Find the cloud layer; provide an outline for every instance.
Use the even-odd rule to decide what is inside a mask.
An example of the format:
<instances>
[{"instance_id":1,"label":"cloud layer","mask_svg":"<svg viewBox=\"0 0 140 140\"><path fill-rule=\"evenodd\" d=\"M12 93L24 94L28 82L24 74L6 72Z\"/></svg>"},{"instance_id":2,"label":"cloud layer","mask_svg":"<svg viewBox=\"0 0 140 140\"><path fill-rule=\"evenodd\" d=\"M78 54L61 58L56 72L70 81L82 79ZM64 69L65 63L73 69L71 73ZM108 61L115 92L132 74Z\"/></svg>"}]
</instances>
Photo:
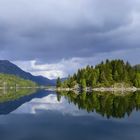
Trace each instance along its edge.
<instances>
[{"instance_id":1,"label":"cloud layer","mask_svg":"<svg viewBox=\"0 0 140 140\"><path fill-rule=\"evenodd\" d=\"M119 51L123 57L134 63L140 63L139 59L134 62L134 61L138 56L138 52L140 52L140 43L139 39L140 31L140 4L139 0L105 0L107 1L98 0L55 0L0 0L0 59L8 59L12 61L16 61L21 62L20 65L26 62L27 63L34 61L39 65L41 64L45 67L44 71L46 76L54 77L57 75L65 75L69 72L66 66L63 69L64 62L72 62L76 58L79 62L77 66L82 66L88 63L92 63L96 60L103 59L107 57L112 58L119 58L120 54L116 55ZM47 74L45 69L49 66L53 67L52 72ZM70 73L76 69L73 62L73 66L71 63L71 67ZM43 74L41 69L35 72L37 73ZM50 76L51 74L57 72L54 76ZM36 66L32 72L38 69ZM134 54L129 54L132 50ZM59 70L60 66L61 70ZM58 68L57 70L54 69Z\"/></svg>"}]
</instances>

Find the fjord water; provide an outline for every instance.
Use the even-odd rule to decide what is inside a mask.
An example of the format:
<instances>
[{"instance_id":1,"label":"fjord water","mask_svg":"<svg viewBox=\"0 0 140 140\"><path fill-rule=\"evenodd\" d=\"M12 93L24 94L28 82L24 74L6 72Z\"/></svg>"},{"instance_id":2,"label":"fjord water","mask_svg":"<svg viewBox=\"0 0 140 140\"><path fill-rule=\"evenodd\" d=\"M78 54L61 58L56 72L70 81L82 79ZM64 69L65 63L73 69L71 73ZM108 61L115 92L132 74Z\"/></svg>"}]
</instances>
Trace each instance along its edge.
<instances>
[{"instance_id":1,"label":"fjord water","mask_svg":"<svg viewBox=\"0 0 140 140\"><path fill-rule=\"evenodd\" d=\"M140 93L115 94L113 93L86 93L76 94L72 92L65 92L57 93L50 91L46 91L40 90L33 94L26 94L26 96L17 97L17 92L8 93L3 100L0 100L0 139L5 140L59 140L89 140L93 139L97 140L139 140L140 136L140 98ZM11 98L9 100L9 93Z\"/></svg>"}]
</instances>

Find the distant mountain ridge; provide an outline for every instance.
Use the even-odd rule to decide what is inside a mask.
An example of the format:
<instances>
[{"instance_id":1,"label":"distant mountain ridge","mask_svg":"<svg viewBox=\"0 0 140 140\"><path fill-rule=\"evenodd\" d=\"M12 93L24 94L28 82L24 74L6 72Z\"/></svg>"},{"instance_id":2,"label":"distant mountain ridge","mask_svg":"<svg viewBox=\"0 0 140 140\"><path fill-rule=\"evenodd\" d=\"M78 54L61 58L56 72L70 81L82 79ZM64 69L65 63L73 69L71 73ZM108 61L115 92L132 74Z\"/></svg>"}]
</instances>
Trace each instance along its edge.
<instances>
[{"instance_id":1,"label":"distant mountain ridge","mask_svg":"<svg viewBox=\"0 0 140 140\"><path fill-rule=\"evenodd\" d=\"M31 80L31 81L35 82L40 85L55 85L55 82L50 80L51 79L46 78L42 76L35 76L31 74L28 72L23 71L23 70L16 65L7 60L0 60L0 73L6 74L10 74L15 75L27 80Z\"/></svg>"}]
</instances>

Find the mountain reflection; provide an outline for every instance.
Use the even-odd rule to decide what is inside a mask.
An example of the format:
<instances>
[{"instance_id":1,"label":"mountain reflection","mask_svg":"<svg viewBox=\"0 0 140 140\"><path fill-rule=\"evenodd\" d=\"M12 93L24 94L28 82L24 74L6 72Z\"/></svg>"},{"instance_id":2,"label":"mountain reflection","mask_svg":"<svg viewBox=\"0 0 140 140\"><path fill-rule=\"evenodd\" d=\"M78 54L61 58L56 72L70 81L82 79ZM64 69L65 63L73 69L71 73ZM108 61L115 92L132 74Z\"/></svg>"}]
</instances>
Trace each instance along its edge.
<instances>
[{"instance_id":1,"label":"mountain reflection","mask_svg":"<svg viewBox=\"0 0 140 140\"><path fill-rule=\"evenodd\" d=\"M136 93L115 94L111 93L107 93L101 92L103 93L98 92L88 93L84 92L80 94L77 94L73 92L60 92L56 94L59 101L60 101L62 96L65 96L69 103L74 103L80 110L83 109L90 113L91 112L95 112L104 116L108 118L112 117L115 118L124 118L127 114L129 117L133 110L139 110L140 108L140 93L136 92Z\"/></svg>"},{"instance_id":2,"label":"mountain reflection","mask_svg":"<svg viewBox=\"0 0 140 140\"><path fill-rule=\"evenodd\" d=\"M37 98L43 98L43 97L48 95L49 94L51 93L47 91L42 91L42 90L37 91L34 89L21 89L17 91L16 92L13 88L13 90L9 90L3 93L1 90L0 95L0 115L8 114L20 107L22 105L26 103L31 101L32 99Z\"/></svg>"}]
</instances>

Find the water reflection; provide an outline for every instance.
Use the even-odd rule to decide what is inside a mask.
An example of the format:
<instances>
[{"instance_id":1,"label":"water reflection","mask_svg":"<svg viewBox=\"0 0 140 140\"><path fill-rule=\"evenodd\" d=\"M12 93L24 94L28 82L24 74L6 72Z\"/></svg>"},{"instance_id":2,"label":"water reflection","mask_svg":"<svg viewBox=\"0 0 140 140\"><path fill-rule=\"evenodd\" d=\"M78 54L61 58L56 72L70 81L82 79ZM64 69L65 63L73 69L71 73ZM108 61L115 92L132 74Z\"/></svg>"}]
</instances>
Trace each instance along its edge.
<instances>
[{"instance_id":1,"label":"water reflection","mask_svg":"<svg viewBox=\"0 0 140 140\"><path fill-rule=\"evenodd\" d=\"M97 113L108 118L112 117L115 118L123 118L127 115L129 117L133 110L139 110L140 108L140 94L139 92L133 93L122 94L104 93L97 92L89 93L84 92L80 94L77 94L73 92L59 92L57 95L58 100L60 101L62 96L65 96L69 103L74 103L80 110L83 109L90 113L95 111Z\"/></svg>"},{"instance_id":2,"label":"water reflection","mask_svg":"<svg viewBox=\"0 0 140 140\"><path fill-rule=\"evenodd\" d=\"M64 98L66 97L62 97L61 100L58 100L57 95L55 93L51 93L51 94L44 96L46 97L39 98L35 98L31 100L31 101L24 104L19 107L19 108L12 112L12 114L40 114L46 112L53 112L57 113L56 112L64 115L65 117L65 115L76 116L89 116L89 114L87 114L87 112L83 110L79 110L77 106L76 106L72 103L73 104L69 104L69 102ZM91 116L96 115L94 114L90 114Z\"/></svg>"},{"instance_id":3,"label":"water reflection","mask_svg":"<svg viewBox=\"0 0 140 140\"><path fill-rule=\"evenodd\" d=\"M16 91L14 89L12 90L8 90L6 93L0 92L0 115L8 114L13 111L15 110L22 105L30 101L35 98L41 98L48 95L49 94L51 93L47 91L37 91L34 89L23 89Z\"/></svg>"},{"instance_id":4,"label":"water reflection","mask_svg":"<svg viewBox=\"0 0 140 140\"><path fill-rule=\"evenodd\" d=\"M140 136L139 130L140 126L139 115L140 117L140 112L131 112L135 109L139 110L140 106L140 93L129 93L125 95L104 93L86 93L76 94L72 92L66 92L58 93L47 91L36 91L32 94L26 94L26 96L16 96L19 98L14 98L10 101L8 97L6 101L0 104L0 114L8 114L6 115L0 115L0 138L3 140L33 140L44 140L48 139L55 140L59 139L64 140L78 139L83 140L89 139L110 140L130 140L132 139L139 140ZM123 119L114 119L117 118L123 118L126 114L131 115L131 117L126 117ZM101 116L114 117L110 119ZM13 92L14 95L18 93ZM9 97L15 97L11 95Z\"/></svg>"},{"instance_id":5,"label":"water reflection","mask_svg":"<svg viewBox=\"0 0 140 140\"><path fill-rule=\"evenodd\" d=\"M0 94L0 115L5 114L13 113L16 114L35 114L39 112L50 111L55 111L60 112L63 114L69 114L74 116L95 115L99 114L100 115L106 118L111 118L109 117L118 118L123 118L132 114L133 110L139 111L140 107L140 93L136 92L137 93L118 94L98 92L88 93L84 92L79 94L77 94L73 92L60 92L56 94L55 92L47 91L41 90L43 91L40 91L25 89L23 90L15 91L11 90L5 94ZM97 113L92 113L92 112L96 112Z\"/></svg>"},{"instance_id":6,"label":"water reflection","mask_svg":"<svg viewBox=\"0 0 140 140\"><path fill-rule=\"evenodd\" d=\"M0 103L7 102L8 101L12 101L22 97L26 95L26 96L29 95L30 95L36 92L36 89L32 88L28 89L30 88L18 89L14 88L12 89L0 89Z\"/></svg>"}]
</instances>

